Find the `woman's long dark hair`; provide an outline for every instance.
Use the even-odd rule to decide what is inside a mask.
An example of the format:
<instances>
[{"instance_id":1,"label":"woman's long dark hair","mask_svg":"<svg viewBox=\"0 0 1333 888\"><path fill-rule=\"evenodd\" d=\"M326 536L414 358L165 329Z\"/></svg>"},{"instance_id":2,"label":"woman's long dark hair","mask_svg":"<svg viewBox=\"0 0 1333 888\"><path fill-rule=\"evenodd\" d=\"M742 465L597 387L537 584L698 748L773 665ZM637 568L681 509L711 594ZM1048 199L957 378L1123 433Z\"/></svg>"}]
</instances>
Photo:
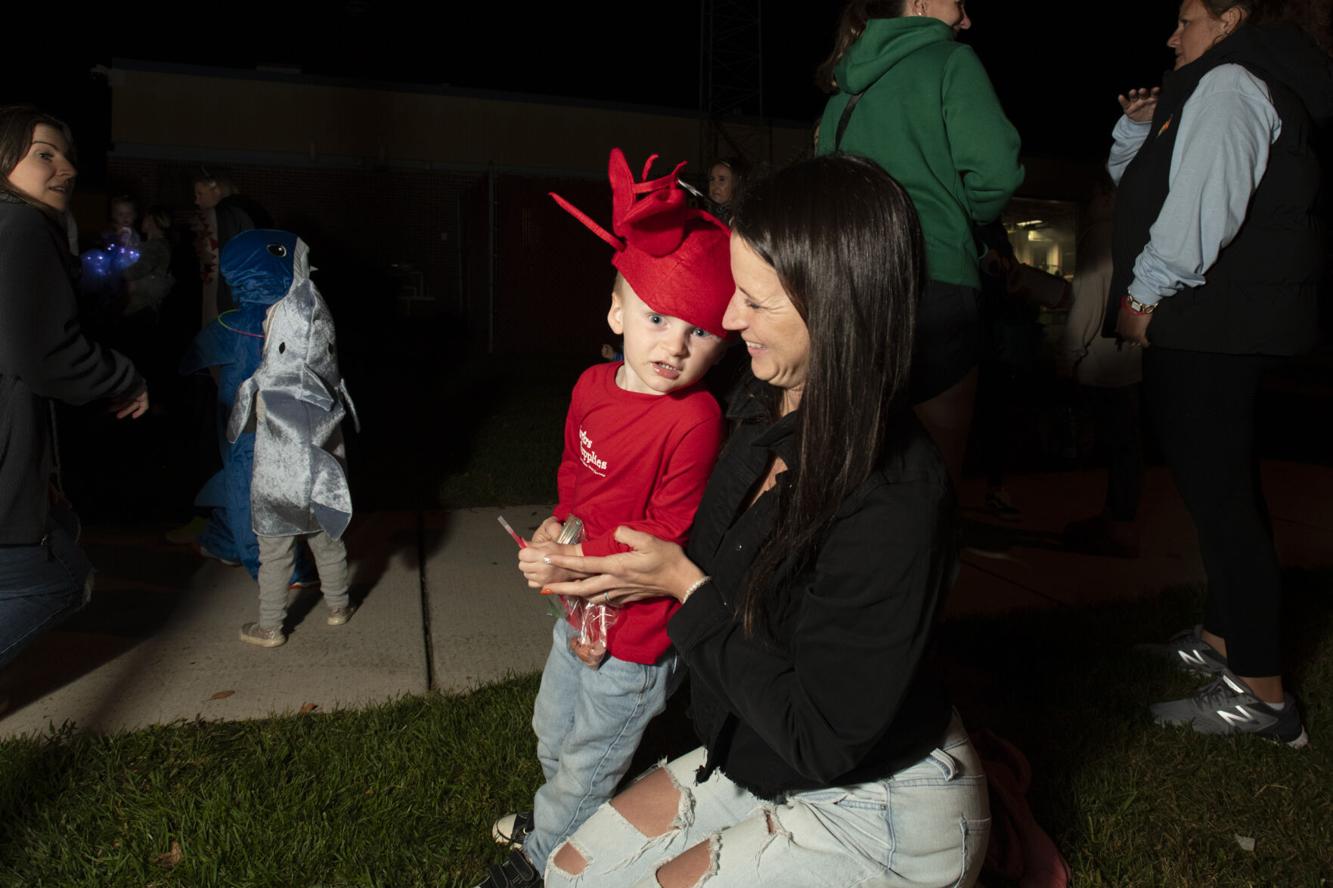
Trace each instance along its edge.
<instances>
[{"instance_id":1,"label":"woman's long dark hair","mask_svg":"<svg viewBox=\"0 0 1333 888\"><path fill-rule=\"evenodd\" d=\"M875 18L895 18L903 15L907 0L849 0L840 16L834 39L833 52L816 68L815 83L823 91L830 94L838 91L834 71L848 50L864 31L868 20Z\"/></svg>"},{"instance_id":2,"label":"woman's long dark hair","mask_svg":"<svg viewBox=\"0 0 1333 888\"><path fill-rule=\"evenodd\" d=\"M917 306L923 278L922 237L916 210L903 188L872 161L846 155L831 155L798 162L749 187L735 218L734 229L773 269L810 332L809 368L797 414L799 454L793 484L781 486L777 521L753 565L740 608L746 631L766 625L772 593L783 581L784 565L794 572L812 563L822 536L838 508L872 474L890 443L894 417L905 407ZM781 392L773 389L771 406L775 415Z\"/></svg>"}]
</instances>

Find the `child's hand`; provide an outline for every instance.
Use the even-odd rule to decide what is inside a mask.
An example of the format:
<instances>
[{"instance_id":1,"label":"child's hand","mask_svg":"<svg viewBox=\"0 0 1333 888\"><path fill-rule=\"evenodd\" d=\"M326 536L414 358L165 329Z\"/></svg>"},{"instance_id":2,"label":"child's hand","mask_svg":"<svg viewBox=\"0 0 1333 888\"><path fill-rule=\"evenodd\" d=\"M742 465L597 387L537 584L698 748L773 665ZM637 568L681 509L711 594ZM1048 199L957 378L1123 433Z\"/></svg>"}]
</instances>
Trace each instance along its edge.
<instances>
[{"instance_id":1,"label":"child's hand","mask_svg":"<svg viewBox=\"0 0 1333 888\"><path fill-rule=\"evenodd\" d=\"M563 545L552 542L537 542L535 538L532 542L518 553L518 566L531 588L541 589L552 583L583 578L588 575L557 567L547 562L548 555L578 555L582 553L581 544Z\"/></svg>"},{"instance_id":2,"label":"child's hand","mask_svg":"<svg viewBox=\"0 0 1333 888\"><path fill-rule=\"evenodd\" d=\"M586 665L594 669L599 667L606 655L606 646L601 642L586 644L581 643L577 637L570 637L569 642L570 650Z\"/></svg>"},{"instance_id":3,"label":"child's hand","mask_svg":"<svg viewBox=\"0 0 1333 888\"><path fill-rule=\"evenodd\" d=\"M563 525L554 516L550 516L539 526L533 534L531 540L533 544L552 542L556 540L563 529Z\"/></svg>"}]
</instances>

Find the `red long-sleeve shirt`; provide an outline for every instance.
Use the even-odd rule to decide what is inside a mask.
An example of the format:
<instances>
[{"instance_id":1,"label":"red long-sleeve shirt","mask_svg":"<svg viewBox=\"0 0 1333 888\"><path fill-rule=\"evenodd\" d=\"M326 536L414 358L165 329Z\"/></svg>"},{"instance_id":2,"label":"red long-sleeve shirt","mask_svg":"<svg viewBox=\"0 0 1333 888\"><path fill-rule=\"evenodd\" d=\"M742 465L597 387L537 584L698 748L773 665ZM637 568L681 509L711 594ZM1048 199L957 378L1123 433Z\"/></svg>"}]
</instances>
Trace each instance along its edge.
<instances>
[{"instance_id":1,"label":"red long-sleeve shirt","mask_svg":"<svg viewBox=\"0 0 1333 888\"><path fill-rule=\"evenodd\" d=\"M628 550L612 537L617 526L625 525L683 546L723 438L723 419L716 401L701 386L664 395L641 394L620 389L614 380L621 363L604 363L585 370L574 388L566 421L564 450L558 476L559 501L553 513L562 522L573 513L585 523L584 554L595 557ZM608 632L607 649L611 655L629 662L654 664L670 646L665 625L679 605L672 598L631 603L623 606Z\"/></svg>"}]
</instances>

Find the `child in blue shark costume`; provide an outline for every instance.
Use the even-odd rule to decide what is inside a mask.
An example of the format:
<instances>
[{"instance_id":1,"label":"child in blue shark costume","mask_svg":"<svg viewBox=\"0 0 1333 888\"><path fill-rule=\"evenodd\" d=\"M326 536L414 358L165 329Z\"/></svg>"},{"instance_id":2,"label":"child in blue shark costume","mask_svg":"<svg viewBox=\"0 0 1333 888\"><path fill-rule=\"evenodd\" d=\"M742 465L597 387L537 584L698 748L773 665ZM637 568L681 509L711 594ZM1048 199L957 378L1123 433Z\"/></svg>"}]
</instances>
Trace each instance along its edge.
<instances>
[{"instance_id":1,"label":"child in blue shark costume","mask_svg":"<svg viewBox=\"0 0 1333 888\"><path fill-rule=\"evenodd\" d=\"M224 432L239 386L261 366L265 318L270 307L286 296L293 283L297 236L288 232L254 229L234 236L222 249L219 266L238 307L220 315L199 333L181 365L181 373L190 373L213 367L217 369L219 445L224 468L207 482L196 498L196 505L212 509L208 523L198 542L205 553L224 562L242 564L257 581L260 561L258 540L252 528L250 497L255 434L248 432L229 443ZM314 583L314 569L302 548L298 547L298 556L291 583L303 585ZM282 248L271 252L270 244Z\"/></svg>"}]
</instances>

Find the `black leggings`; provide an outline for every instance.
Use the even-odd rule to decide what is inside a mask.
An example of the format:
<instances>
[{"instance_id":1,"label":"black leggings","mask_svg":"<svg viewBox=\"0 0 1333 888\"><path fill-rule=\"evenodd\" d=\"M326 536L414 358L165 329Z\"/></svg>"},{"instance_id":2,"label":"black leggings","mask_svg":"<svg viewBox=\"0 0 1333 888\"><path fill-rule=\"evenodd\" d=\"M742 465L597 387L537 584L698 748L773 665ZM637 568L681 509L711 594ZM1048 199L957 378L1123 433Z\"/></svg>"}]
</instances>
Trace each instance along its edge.
<instances>
[{"instance_id":1,"label":"black leggings","mask_svg":"<svg viewBox=\"0 0 1333 888\"><path fill-rule=\"evenodd\" d=\"M963 380L977 364L980 356L980 335L979 292L974 288L930 280L924 289L918 309L909 395L914 405L933 399Z\"/></svg>"},{"instance_id":2,"label":"black leggings","mask_svg":"<svg viewBox=\"0 0 1333 888\"><path fill-rule=\"evenodd\" d=\"M1163 455L1195 525L1208 582L1204 628L1226 640L1229 668L1235 673L1249 678L1281 675L1281 576L1266 503L1260 486L1259 462L1255 447L1256 405L1262 374L1277 361L1267 356L1214 354L1152 347L1145 350L1143 366L1146 400Z\"/></svg>"}]
</instances>

